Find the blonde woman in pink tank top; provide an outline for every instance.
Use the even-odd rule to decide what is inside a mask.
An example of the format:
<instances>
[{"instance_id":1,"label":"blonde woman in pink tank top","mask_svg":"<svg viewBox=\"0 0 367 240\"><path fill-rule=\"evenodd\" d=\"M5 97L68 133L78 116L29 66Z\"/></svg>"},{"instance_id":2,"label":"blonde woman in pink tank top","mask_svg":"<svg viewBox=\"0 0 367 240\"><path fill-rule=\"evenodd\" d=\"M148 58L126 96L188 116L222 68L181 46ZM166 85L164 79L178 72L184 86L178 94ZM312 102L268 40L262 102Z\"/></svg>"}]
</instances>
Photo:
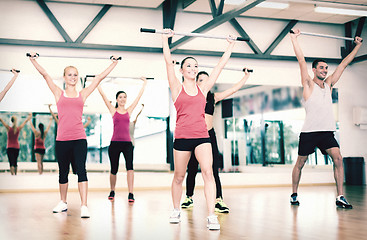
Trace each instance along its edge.
<instances>
[{"instance_id":1,"label":"blonde woman in pink tank top","mask_svg":"<svg viewBox=\"0 0 367 240\"><path fill-rule=\"evenodd\" d=\"M11 175L16 175L17 173L17 159L19 154L19 150L20 148L18 140L19 134L21 130L30 119L31 119L32 115L30 112L28 116L25 120L18 128L17 123L17 119L16 115L11 117L12 126L9 126L4 120L0 118L0 121L8 131L7 136L8 134L7 145L7 153L9 161Z\"/></svg>"},{"instance_id":2,"label":"blonde woman in pink tank top","mask_svg":"<svg viewBox=\"0 0 367 240\"><path fill-rule=\"evenodd\" d=\"M128 202L134 202L135 200L133 193L134 181L133 158L133 145L131 141L129 125L131 115L133 111L137 105L140 99L144 92L147 82L146 78L142 76L143 85L137 96L130 106L128 107L125 106L127 99L127 94L123 91L118 91L116 94L116 104L117 105L113 106L103 91L101 86L98 87L98 90L104 101L113 119L114 127L113 135L111 141L108 151L110 162L111 167L110 174L110 193L108 197L109 200L113 201L115 196L115 187L117 179L117 174L119 166L119 159L122 151L125 159L125 164L127 172L127 182L129 194L128 195Z\"/></svg>"},{"instance_id":3,"label":"blonde woman in pink tank top","mask_svg":"<svg viewBox=\"0 0 367 240\"><path fill-rule=\"evenodd\" d=\"M171 29L164 29L166 34L162 34L163 53L166 66L168 80L172 98L175 104L177 115L174 148L174 175L171 190L174 209L170 217L170 223L180 223L180 201L182 193L182 185L186 172L188 162L193 151L201 167L204 184L204 191L208 210L207 227L211 230L219 230L220 226L217 217L214 212L216 188L212 168L212 151L209 136L206 127L204 110L206 102L206 97L208 92L212 87L230 57L233 48L235 43L230 36L228 39L229 45L218 63L213 70L206 82L199 88L196 82L196 77L198 73L198 62L192 57L187 57L181 63L180 71L183 77L183 82L176 77L174 68L175 64L172 58L168 42L168 38L173 37L174 33Z\"/></svg>"},{"instance_id":4,"label":"blonde woman in pink tank top","mask_svg":"<svg viewBox=\"0 0 367 240\"><path fill-rule=\"evenodd\" d=\"M42 75L53 94L58 108L58 128L55 147L59 168L59 187L61 200L53 210L54 213L67 211L67 200L68 178L70 159L70 155L74 160L77 168L78 180L78 187L81 199L81 218L90 218L87 203L88 183L85 166L87 151L87 146L86 137L82 122L83 106L87 98L107 75L115 68L118 62L116 56L112 56L112 63L100 74L95 77L89 86L78 92L76 88L79 80L78 70L74 66L69 66L64 69L64 76L65 90L63 90L56 85L50 76L42 66L36 60L38 56L33 51L30 55L30 61L38 71Z\"/></svg>"}]
</instances>

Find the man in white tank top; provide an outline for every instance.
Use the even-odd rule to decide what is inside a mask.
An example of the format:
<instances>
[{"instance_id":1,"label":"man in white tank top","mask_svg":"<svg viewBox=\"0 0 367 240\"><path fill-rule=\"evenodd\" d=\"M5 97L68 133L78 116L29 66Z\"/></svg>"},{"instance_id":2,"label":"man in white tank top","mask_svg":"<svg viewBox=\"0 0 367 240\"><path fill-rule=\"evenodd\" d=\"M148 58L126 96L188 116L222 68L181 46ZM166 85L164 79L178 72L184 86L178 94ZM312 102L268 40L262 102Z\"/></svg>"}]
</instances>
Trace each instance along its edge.
<instances>
[{"instance_id":1,"label":"man in white tank top","mask_svg":"<svg viewBox=\"0 0 367 240\"><path fill-rule=\"evenodd\" d=\"M343 195L343 186L344 176L343 161L338 144L334 137L334 133L336 130L334 116L333 118L331 91L334 86L340 78L344 70L354 58L362 44L362 38L358 37L355 38L355 48L343 60L337 67L335 71L327 78L328 66L324 60L320 59L315 60L312 65L312 70L314 74L313 79L309 76L305 59L297 38L300 34L300 30L293 30L294 34L290 34L291 39L294 51L300 66L301 77L301 81L303 88L303 101L306 112L306 118L300 135L299 142L298 158L292 173L292 187L293 193L290 199L291 205L299 205L297 191L301 175L301 171L310 154L314 153L316 146L320 149L324 155L328 154L332 159L334 163L334 176L337 187L337 194L336 203L337 207L348 208L352 208Z\"/></svg>"}]
</instances>

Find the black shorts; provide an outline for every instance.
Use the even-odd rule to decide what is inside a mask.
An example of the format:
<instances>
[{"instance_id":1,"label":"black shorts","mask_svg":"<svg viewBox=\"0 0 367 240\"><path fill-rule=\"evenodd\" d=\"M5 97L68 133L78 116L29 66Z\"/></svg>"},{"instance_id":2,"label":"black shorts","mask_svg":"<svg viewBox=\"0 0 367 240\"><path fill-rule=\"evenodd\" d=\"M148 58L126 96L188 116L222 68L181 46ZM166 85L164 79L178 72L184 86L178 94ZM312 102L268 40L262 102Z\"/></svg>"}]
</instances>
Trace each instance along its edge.
<instances>
[{"instance_id":1,"label":"black shorts","mask_svg":"<svg viewBox=\"0 0 367 240\"><path fill-rule=\"evenodd\" d=\"M327 155L326 150L334 147L338 147L339 149L339 145L336 140L334 136L334 132L330 131L324 131L322 132L317 132L301 133L299 139L299 144L298 155L301 156L307 156L315 152L315 148L318 147L321 151L323 155Z\"/></svg>"},{"instance_id":2,"label":"black shorts","mask_svg":"<svg viewBox=\"0 0 367 240\"><path fill-rule=\"evenodd\" d=\"M34 152L40 154L45 154L45 149L37 148L36 148Z\"/></svg>"},{"instance_id":3,"label":"black shorts","mask_svg":"<svg viewBox=\"0 0 367 240\"><path fill-rule=\"evenodd\" d=\"M175 150L182 151L188 151L192 152L198 145L205 143L211 143L210 138L197 138L193 139L176 139L175 138L173 147Z\"/></svg>"}]
</instances>

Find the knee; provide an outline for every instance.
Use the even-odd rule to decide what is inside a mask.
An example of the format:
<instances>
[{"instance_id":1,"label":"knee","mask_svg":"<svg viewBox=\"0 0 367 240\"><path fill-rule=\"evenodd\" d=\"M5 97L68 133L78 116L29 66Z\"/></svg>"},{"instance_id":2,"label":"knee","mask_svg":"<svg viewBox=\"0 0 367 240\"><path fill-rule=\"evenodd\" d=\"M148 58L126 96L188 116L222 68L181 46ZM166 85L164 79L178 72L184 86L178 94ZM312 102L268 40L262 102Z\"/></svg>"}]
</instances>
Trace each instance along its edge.
<instances>
[{"instance_id":1,"label":"knee","mask_svg":"<svg viewBox=\"0 0 367 240\"><path fill-rule=\"evenodd\" d=\"M87 176L86 171L82 171L84 172L77 172L78 178L78 182L83 182L88 181L87 178Z\"/></svg>"},{"instance_id":2,"label":"knee","mask_svg":"<svg viewBox=\"0 0 367 240\"><path fill-rule=\"evenodd\" d=\"M204 179L208 179L213 178L213 172L211 168L207 169L203 170L202 168L202 175Z\"/></svg>"},{"instance_id":3,"label":"knee","mask_svg":"<svg viewBox=\"0 0 367 240\"><path fill-rule=\"evenodd\" d=\"M343 165L343 160L341 155L339 155L334 157L333 156L333 161L335 166L338 167L342 167Z\"/></svg>"},{"instance_id":4,"label":"knee","mask_svg":"<svg viewBox=\"0 0 367 240\"><path fill-rule=\"evenodd\" d=\"M185 176L186 175L179 174L175 174L174 179L173 178L174 183L178 184L182 184L184 180Z\"/></svg>"}]
</instances>

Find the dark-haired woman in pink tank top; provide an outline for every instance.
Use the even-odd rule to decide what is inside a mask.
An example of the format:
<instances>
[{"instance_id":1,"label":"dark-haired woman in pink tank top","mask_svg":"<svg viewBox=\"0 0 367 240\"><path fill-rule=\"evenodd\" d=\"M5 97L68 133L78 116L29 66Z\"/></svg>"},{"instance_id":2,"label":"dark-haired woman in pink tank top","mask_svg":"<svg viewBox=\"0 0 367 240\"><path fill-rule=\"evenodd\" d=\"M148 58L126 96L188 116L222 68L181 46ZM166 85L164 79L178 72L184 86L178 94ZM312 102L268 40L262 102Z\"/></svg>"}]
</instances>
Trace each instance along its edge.
<instances>
[{"instance_id":1,"label":"dark-haired woman in pink tank top","mask_svg":"<svg viewBox=\"0 0 367 240\"><path fill-rule=\"evenodd\" d=\"M110 186L111 190L108 199L113 201L115 196L115 187L117 179L117 174L119 166L119 160L121 152L123 153L125 160L125 164L127 172L127 182L129 194L128 199L129 202L133 202L135 201L133 193L134 180L133 159L133 146L131 140L129 127L130 123L130 117L133 111L137 105L145 89L147 82L146 78L142 76L143 85L137 96L130 106L126 108L125 106L127 98L127 94L123 91L118 91L116 94L116 104L114 107L102 90L101 86L98 87L98 91L99 91L108 109L111 114L113 119L114 129L113 134L110 145L108 151L111 166L110 177Z\"/></svg>"},{"instance_id":2,"label":"dark-haired woman in pink tank top","mask_svg":"<svg viewBox=\"0 0 367 240\"><path fill-rule=\"evenodd\" d=\"M55 150L59 168L59 187L61 200L53 210L54 213L64 212L67 211L67 202L68 178L70 159L74 159L77 170L78 180L78 187L81 200L81 218L90 218L87 204L88 183L85 165L87 152L87 145L86 136L82 121L83 107L87 98L95 89L104 78L114 69L117 64L117 57L113 56L111 65L99 75L96 76L89 86L78 92L76 87L79 80L78 70L74 66L69 66L64 69L64 76L65 90L63 90L56 85L50 76L40 64L36 61L37 53L30 53L30 61L46 81L55 98L58 111L58 120L59 120L56 139Z\"/></svg>"},{"instance_id":3,"label":"dark-haired woman in pink tank top","mask_svg":"<svg viewBox=\"0 0 367 240\"><path fill-rule=\"evenodd\" d=\"M211 145L205 121L205 114L204 112L206 101L207 92L211 89L226 63L230 57L235 42L229 37L228 39L229 45L219 62L215 67L210 75L208 80L199 88L196 82L196 77L198 73L198 62L192 57L187 57L181 63L180 71L183 77L183 83L178 79L175 74L174 64L168 43L168 38L173 37L174 33L171 29L164 29L166 34L162 34L163 53L166 64L167 75L172 97L177 113L174 147L174 176L171 189L174 209L170 217L170 223L180 223L180 201L182 193L182 185L186 172L188 162L193 151L201 167L204 184L204 190L208 211L207 226L209 230L219 230L220 226L217 217L214 212L216 188L212 168L212 152Z\"/></svg>"}]
</instances>

